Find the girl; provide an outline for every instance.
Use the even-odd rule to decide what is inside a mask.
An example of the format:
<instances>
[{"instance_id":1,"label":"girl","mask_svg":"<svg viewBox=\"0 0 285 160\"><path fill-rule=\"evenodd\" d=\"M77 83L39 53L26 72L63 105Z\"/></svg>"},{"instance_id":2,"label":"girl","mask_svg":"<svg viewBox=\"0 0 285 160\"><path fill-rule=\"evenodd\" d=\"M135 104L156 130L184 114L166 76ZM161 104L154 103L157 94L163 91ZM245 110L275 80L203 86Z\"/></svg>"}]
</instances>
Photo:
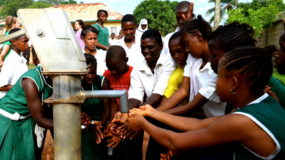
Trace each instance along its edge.
<instances>
[{"instance_id":1,"label":"girl","mask_svg":"<svg viewBox=\"0 0 285 160\"><path fill-rule=\"evenodd\" d=\"M100 9L99 11L98 9L97 15L98 21L97 19L96 24L91 25L96 28L98 31L98 42L96 46L101 49L106 50L108 49L109 45L108 39L109 37L109 33L108 28L105 27L104 24L107 20L108 16L108 12L106 10Z\"/></svg>"},{"instance_id":2,"label":"girl","mask_svg":"<svg viewBox=\"0 0 285 160\"><path fill-rule=\"evenodd\" d=\"M224 114L226 104L221 102L219 98L215 92L215 84L217 76L211 68L209 63L210 53L208 46L208 38L211 33L211 28L208 22L207 22L199 15L197 19L194 19L186 22L186 25L183 31L183 39L186 43L186 51L191 54L187 61L187 66L184 71L184 76L189 77L188 82L190 83L190 90L186 88L186 91L190 92L189 102L190 103L173 108L177 103L180 103L176 100L176 96L180 100L184 98L177 94L173 94L173 96L169 98L170 99L157 108L160 110L166 111L167 113L180 115L188 112L196 108L202 108L206 117L216 116ZM189 85L189 84L185 84L182 80L182 85Z\"/></svg>"},{"instance_id":3,"label":"girl","mask_svg":"<svg viewBox=\"0 0 285 160\"><path fill-rule=\"evenodd\" d=\"M214 146L234 142L240 143L235 150L235 157L237 160L252 159L281 159L285 153L285 137L284 139L285 130L281 128L285 125L283 118L285 115L285 111L278 102L266 94L263 90L268 82L272 74L272 48L267 48L263 49L255 47L241 47L233 50L225 54L223 58L220 60L218 69L217 92L222 101L226 101L234 106L236 111L229 115L209 118L202 120L191 118L176 117L176 121L182 121L192 126L195 131L190 131L182 133L177 133L162 129L155 126L146 121L142 116L131 111L134 115L128 121L129 128L139 128L143 129L147 132L156 140L163 145L174 151ZM148 106L144 106L148 109L148 114L156 114L157 111Z\"/></svg>"},{"instance_id":4,"label":"girl","mask_svg":"<svg viewBox=\"0 0 285 160\"><path fill-rule=\"evenodd\" d=\"M103 147L99 143L103 140L103 135L101 131L103 125L110 119L109 114L110 110L109 109L110 105L108 99L87 99L83 105L81 109L83 113L83 117L87 117L91 120L85 124L87 125L87 128L82 130L82 159L86 160L103 159L104 154L103 153ZM90 73L86 75L82 81L82 90L90 90L92 91L97 90L110 90L109 83L107 79L102 76L96 75L96 65L97 67L96 59L92 55L88 54L84 54L86 58L86 62L90 71Z\"/></svg>"},{"instance_id":5,"label":"girl","mask_svg":"<svg viewBox=\"0 0 285 160\"><path fill-rule=\"evenodd\" d=\"M78 20L76 20L75 23L74 27L75 25L76 35L75 33L77 41L79 42L80 48L84 48L84 43L81 38L80 35L81 37L82 28L83 28L85 24L84 23L81 19Z\"/></svg>"},{"instance_id":6,"label":"girl","mask_svg":"<svg viewBox=\"0 0 285 160\"><path fill-rule=\"evenodd\" d=\"M17 159L35 160L35 149L33 135L35 124L49 129L53 129L53 121L45 116L42 104L43 104L42 100L47 98L51 96L52 92L51 81L45 78L42 74L42 68L43 67L39 66L35 68L30 70L22 75L13 87L0 101L0 159L6 160L19 160ZM34 60L35 65L39 64L36 58ZM42 142L37 141L37 145ZM32 56L36 57L36 53Z\"/></svg>"},{"instance_id":7,"label":"girl","mask_svg":"<svg viewBox=\"0 0 285 160\"><path fill-rule=\"evenodd\" d=\"M98 32L94 27L87 25L83 28L83 29L81 33L81 38L83 41L85 45L84 50L83 48L83 53L87 53L93 55L96 59L98 64L96 73L99 75L103 75L104 71L107 70L105 58L106 56L106 51L105 51L101 49L96 49L96 45L98 44L98 37L97 39Z\"/></svg>"},{"instance_id":8,"label":"girl","mask_svg":"<svg viewBox=\"0 0 285 160\"><path fill-rule=\"evenodd\" d=\"M9 31L15 28L19 28L20 27L20 23L18 19L16 18L18 17L8 16L7 15L5 22L5 32L4 36L5 36L9 35ZM2 43L3 47L2 51L0 55L0 68L3 64L4 60L7 56L9 53L11 49L11 45L13 45L9 42L11 41L6 41L8 42Z\"/></svg>"}]
</instances>

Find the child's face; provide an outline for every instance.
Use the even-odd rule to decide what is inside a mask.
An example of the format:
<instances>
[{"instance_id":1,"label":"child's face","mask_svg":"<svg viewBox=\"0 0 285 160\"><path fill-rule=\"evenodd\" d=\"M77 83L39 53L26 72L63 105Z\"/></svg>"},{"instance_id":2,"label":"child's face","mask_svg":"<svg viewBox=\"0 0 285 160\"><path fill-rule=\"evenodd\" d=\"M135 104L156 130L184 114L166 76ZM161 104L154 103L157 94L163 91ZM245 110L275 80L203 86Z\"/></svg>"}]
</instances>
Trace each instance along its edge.
<instances>
[{"instance_id":1,"label":"child's face","mask_svg":"<svg viewBox=\"0 0 285 160\"><path fill-rule=\"evenodd\" d=\"M107 13L101 12L98 17L98 20L103 23L105 23L107 20L108 16L105 14Z\"/></svg>"},{"instance_id":2,"label":"child's face","mask_svg":"<svg viewBox=\"0 0 285 160\"><path fill-rule=\"evenodd\" d=\"M221 101L225 101L229 102L233 94L231 92L232 86L233 88L231 81L231 76L227 74L229 73L224 69L222 62L223 60L222 58L220 62L219 61L218 73L218 77L216 83L216 91L221 100Z\"/></svg>"},{"instance_id":3,"label":"child's face","mask_svg":"<svg viewBox=\"0 0 285 160\"><path fill-rule=\"evenodd\" d=\"M280 48L274 55L274 60L275 66L277 69L278 73L283 74L285 74L285 34L283 33L280 38L279 42Z\"/></svg>"},{"instance_id":4,"label":"child's face","mask_svg":"<svg viewBox=\"0 0 285 160\"><path fill-rule=\"evenodd\" d=\"M202 43L202 38L199 34L198 32L188 33L184 32L186 33L183 33L183 40L185 44L186 52L191 54L192 56L196 58L200 58L201 57L203 52Z\"/></svg>"},{"instance_id":5,"label":"child's face","mask_svg":"<svg viewBox=\"0 0 285 160\"><path fill-rule=\"evenodd\" d=\"M161 49L162 51L162 46L158 44L154 38L146 38L141 40L141 51L146 60L148 64L151 64L156 63L160 55Z\"/></svg>"},{"instance_id":6,"label":"child's face","mask_svg":"<svg viewBox=\"0 0 285 160\"><path fill-rule=\"evenodd\" d=\"M225 52L217 47L217 43L216 45L213 41L209 41L209 49L211 53L210 61L211 65L211 67L215 73L218 73L218 68L219 60L221 59Z\"/></svg>"},{"instance_id":7,"label":"child's face","mask_svg":"<svg viewBox=\"0 0 285 160\"><path fill-rule=\"evenodd\" d=\"M19 37L19 38L12 41L12 43L18 50L22 51L26 51L29 47L28 43L29 39L28 40L27 36L24 35L24 36Z\"/></svg>"},{"instance_id":8,"label":"child's face","mask_svg":"<svg viewBox=\"0 0 285 160\"><path fill-rule=\"evenodd\" d=\"M176 64L177 64L182 67L185 66L186 62L186 61L188 54L185 49L184 45L182 43L181 38L176 38L178 39L174 39L170 41L169 48L172 58L175 60Z\"/></svg>"},{"instance_id":9,"label":"child's face","mask_svg":"<svg viewBox=\"0 0 285 160\"><path fill-rule=\"evenodd\" d=\"M135 36L136 26L134 22L126 21L128 22L124 22L122 25L122 32L125 37L125 39L130 40L136 39L135 38Z\"/></svg>"},{"instance_id":10,"label":"child's face","mask_svg":"<svg viewBox=\"0 0 285 160\"><path fill-rule=\"evenodd\" d=\"M191 19L193 15L192 13L189 13L189 11L184 12L182 11L176 11L176 20L178 25L181 30L185 27L185 25L186 21Z\"/></svg>"},{"instance_id":11,"label":"child's face","mask_svg":"<svg viewBox=\"0 0 285 160\"><path fill-rule=\"evenodd\" d=\"M82 40L83 40L85 44L85 48L86 48L91 51L94 51L96 48L97 42L98 44L97 34L93 32L88 31L86 35Z\"/></svg>"},{"instance_id":12,"label":"child's face","mask_svg":"<svg viewBox=\"0 0 285 160\"><path fill-rule=\"evenodd\" d=\"M111 59L106 59L106 65L108 69L111 73L113 76L118 77L124 73L126 72L127 68L127 59L119 58L109 58Z\"/></svg>"},{"instance_id":13,"label":"child's face","mask_svg":"<svg viewBox=\"0 0 285 160\"><path fill-rule=\"evenodd\" d=\"M81 29L81 27L77 21L76 21L74 25L75 29L77 30Z\"/></svg>"}]
</instances>

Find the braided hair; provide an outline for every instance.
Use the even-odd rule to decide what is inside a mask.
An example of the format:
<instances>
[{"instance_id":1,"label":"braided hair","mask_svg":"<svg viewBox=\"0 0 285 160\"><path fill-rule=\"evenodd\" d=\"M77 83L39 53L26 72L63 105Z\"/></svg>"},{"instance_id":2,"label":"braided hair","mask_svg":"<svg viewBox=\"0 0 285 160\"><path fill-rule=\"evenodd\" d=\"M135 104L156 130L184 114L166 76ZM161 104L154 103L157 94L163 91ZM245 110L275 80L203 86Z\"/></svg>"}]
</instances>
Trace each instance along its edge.
<instances>
[{"instance_id":1,"label":"braided hair","mask_svg":"<svg viewBox=\"0 0 285 160\"><path fill-rule=\"evenodd\" d=\"M220 26L209 36L209 43L210 41L212 42L208 44L214 44L209 47L212 48L217 48L225 52L226 52L232 49L243 46L255 46L256 41L254 38L254 32L252 28L252 27L247 24L241 24L237 22L236 22L231 23L226 25Z\"/></svg>"},{"instance_id":2,"label":"braided hair","mask_svg":"<svg viewBox=\"0 0 285 160\"><path fill-rule=\"evenodd\" d=\"M235 70L236 71L244 77L249 84L249 88L251 92L252 93L256 95L263 93L263 91L269 80L272 75L273 66L272 63L272 56L274 51L276 51L275 47L274 46L270 46L265 48L261 48L249 46L245 47L240 47L232 50L226 53L220 62L220 66L226 70L229 71Z\"/></svg>"},{"instance_id":3,"label":"braided hair","mask_svg":"<svg viewBox=\"0 0 285 160\"><path fill-rule=\"evenodd\" d=\"M82 29L81 36L80 34L81 38L85 38L87 34L87 32L92 32L97 34L98 36L98 30L94 27L89 25L85 25Z\"/></svg>"}]
</instances>

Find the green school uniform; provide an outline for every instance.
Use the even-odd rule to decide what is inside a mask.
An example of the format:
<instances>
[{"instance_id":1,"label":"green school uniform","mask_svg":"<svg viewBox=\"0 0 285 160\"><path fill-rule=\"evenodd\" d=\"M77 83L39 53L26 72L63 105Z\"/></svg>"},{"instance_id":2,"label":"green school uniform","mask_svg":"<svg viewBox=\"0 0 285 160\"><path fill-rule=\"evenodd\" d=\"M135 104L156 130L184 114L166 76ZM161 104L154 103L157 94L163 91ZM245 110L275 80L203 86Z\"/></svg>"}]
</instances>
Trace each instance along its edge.
<instances>
[{"instance_id":1,"label":"green school uniform","mask_svg":"<svg viewBox=\"0 0 285 160\"><path fill-rule=\"evenodd\" d=\"M277 96L278 97L281 104L285 109L285 85L279 80L273 77L271 77L268 84L271 88L272 92L274 92Z\"/></svg>"},{"instance_id":2,"label":"green school uniform","mask_svg":"<svg viewBox=\"0 0 285 160\"><path fill-rule=\"evenodd\" d=\"M102 144L96 144L96 136L94 130L92 130L92 126L89 126L89 127L83 130L82 129L81 141L82 139L81 145L82 143L82 159L87 160L101 160L103 159L102 154ZM91 119L92 120L100 121L101 120L101 116L104 110L103 109L103 104L101 99L87 99L81 108L82 112L85 112ZM102 76L97 75L95 80L92 85L92 90L101 90L104 79L104 77Z\"/></svg>"},{"instance_id":3,"label":"green school uniform","mask_svg":"<svg viewBox=\"0 0 285 160\"><path fill-rule=\"evenodd\" d=\"M272 97L269 96L259 103L251 104L247 106L237 110L234 114L241 114L246 116L256 123L259 126L270 135L276 139L275 143L276 143L279 149L277 149L277 153L271 154L269 159L280 159L282 156L284 159L285 151L285 128L284 130L285 122L285 111L279 103L272 98ZM240 145L240 147L235 150L235 152L236 160L258 160L263 158L256 155L255 155L249 151L249 150L244 147Z\"/></svg>"},{"instance_id":4,"label":"green school uniform","mask_svg":"<svg viewBox=\"0 0 285 160\"><path fill-rule=\"evenodd\" d=\"M3 46L8 45L10 46L10 48L6 55L5 54L4 61L5 59L5 58L9 55L12 48L12 45L10 41L7 41L3 43ZM8 36L9 35L9 31L7 31L4 35L4 36Z\"/></svg>"},{"instance_id":5,"label":"green school uniform","mask_svg":"<svg viewBox=\"0 0 285 160\"><path fill-rule=\"evenodd\" d=\"M0 109L4 110L12 114L17 112L22 116L29 116L25 119L17 120L12 120L0 114L0 160L35 160L35 148L34 144L33 135L34 127L35 123L30 115L30 111L27 105L26 97L23 89L21 85L23 78L28 78L32 79L35 83L39 91L39 96L43 99L48 98L52 93L52 87L48 84L46 82L41 72L42 68L39 66L30 70L22 75L13 87L0 101Z\"/></svg>"},{"instance_id":6,"label":"green school uniform","mask_svg":"<svg viewBox=\"0 0 285 160\"><path fill-rule=\"evenodd\" d=\"M108 47L109 45L109 33L108 28L104 27L103 27L100 25L96 23L96 24L91 25L97 29L99 34L98 35L98 41L99 43L104 45Z\"/></svg>"}]
</instances>

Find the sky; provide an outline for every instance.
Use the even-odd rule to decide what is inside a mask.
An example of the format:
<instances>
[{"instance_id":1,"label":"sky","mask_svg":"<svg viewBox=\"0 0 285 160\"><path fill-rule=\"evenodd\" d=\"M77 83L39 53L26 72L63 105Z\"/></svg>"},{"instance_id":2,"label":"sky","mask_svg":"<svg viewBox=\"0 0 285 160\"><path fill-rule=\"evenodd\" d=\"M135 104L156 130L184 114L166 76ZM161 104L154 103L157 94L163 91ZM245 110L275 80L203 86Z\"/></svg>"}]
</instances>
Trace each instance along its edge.
<instances>
[{"instance_id":1,"label":"sky","mask_svg":"<svg viewBox=\"0 0 285 160\"><path fill-rule=\"evenodd\" d=\"M77 0L78 3L82 2L87 3L103 3L115 10L122 14L123 15L128 14L132 14L137 5L141 3L144 0ZM194 2L194 13L197 15L202 15L205 19L209 20L210 19L209 16L206 16L206 11L214 6L214 3L208 3L208 0L189 0L193 2ZM239 0L239 2L249 2L252 0ZM179 1L184 1L182 0L174 0L176 1L181 2ZM171 0L169 1L175 1L173 0Z\"/></svg>"}]
</instances>

